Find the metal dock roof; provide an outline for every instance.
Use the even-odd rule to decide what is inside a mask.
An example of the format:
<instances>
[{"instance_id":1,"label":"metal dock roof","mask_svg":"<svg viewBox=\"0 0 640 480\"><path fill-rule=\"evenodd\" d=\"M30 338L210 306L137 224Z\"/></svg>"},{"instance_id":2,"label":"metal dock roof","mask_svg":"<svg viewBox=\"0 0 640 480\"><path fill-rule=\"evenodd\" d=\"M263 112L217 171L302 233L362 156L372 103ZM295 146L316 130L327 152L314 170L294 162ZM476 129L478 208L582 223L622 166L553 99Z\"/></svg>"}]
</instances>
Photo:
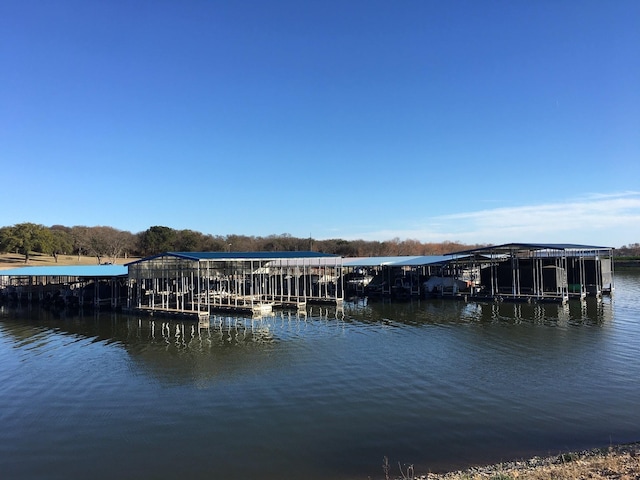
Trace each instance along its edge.
<instances>
[{"instance_id":1,"label":"metal dock roof","mask_svg":"<svg viewBox=\"0 0 640 480\"><path fill-rule=\"evenodd\" d=\"M306 251L276 251L274 252L167 252L140 259L126 264L129 265L147 261L165 256L171 256L195 261L206 260L267 260L290 259L315 258L333 258L340 257L337 255Z\"/></svg>"},{"instance_id":2,"label":"metal dock roof","mask_svg":"<svg viewBox=\"0 0 640 480\"><path fill-rule=\"evenodd\" d=\"M471 254L487 252L499 252L508 253L517 250L530 250L534 251L545 250L570 251L604 251L613 250L612 247L595 246L587 245L563 243L506 243L508 244L495 245L454 252L449 254L457 256L463 254Z\"/></svg>"},{"instance_id":3,"label":"metal dock roof","mask_svg":"<svg viewBox=\"0 0 640 480\"><path fill-rule=\"evenodd\" d=\"M343 267L364 267L387 266L419 266L441 264L453 260L453 257L448 255L432 256L386 256L381 257L345 258L343 261Z\"/></svg>"},{"instance_id":4,"label":"metal dock roof","mask_svg":"<svg viewBox=\"0 0 640 480\"><path fill-rule=\"evenodd\" d=\"M91 277L107 277L126 276L129 268L125 265L78 265L76 266L30 266L22 267L6 270L0 270L0 276L22 277L37 276L46 276Z\"/></svg>"}]
</instances>

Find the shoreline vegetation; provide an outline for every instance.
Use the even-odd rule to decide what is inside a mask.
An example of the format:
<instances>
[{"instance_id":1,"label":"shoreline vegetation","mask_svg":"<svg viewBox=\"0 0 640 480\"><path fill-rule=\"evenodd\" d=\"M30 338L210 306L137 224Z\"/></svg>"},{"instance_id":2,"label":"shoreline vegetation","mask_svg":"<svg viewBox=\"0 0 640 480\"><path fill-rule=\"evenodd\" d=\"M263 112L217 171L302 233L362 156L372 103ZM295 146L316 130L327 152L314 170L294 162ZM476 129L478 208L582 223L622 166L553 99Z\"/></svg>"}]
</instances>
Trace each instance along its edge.
<instances>
[{"instance_id":1,"label":"shoreline vegetation","mask_svg":"<svg viewBox=\"0 0 640 480\"><path fill-rule=\"evenodd\" d=\"M619 268L636 267L640 267L640 259L631 259L629 260L625 259L621 259L619 260L614 257L614 268Z\"/></svg>"},{"instance_id":2,"label":"shoreline vegetation","mask_svg":"<svg viewBox=\"0 0 640 480\"><path fill-rule=\"evenodd\" d=\"M59 256L83 254L96 257L99 264L109 262L112 258L133 257L142 258L167 252L236 252L313 251L345 257L374 257L443 255L491 246L485 243L463 243L459 241L423 242L416 239L401 239L397 237L386 240L343 239L339 238L315 239L311 236L302 238L285 233L265 236L232 235L212 235L188 229L177 230L167 226L153 226L142 232L134 233L107 226L74 226L54 225L49 227L39 224L26 222L0 228L0 253L19 253L24 255L24 263L28 264L32 255L42 254ZM594 247L598 249L611 249L614 260L637 262L640 258L640 243L633 243L619 247Z\"/></svg>"},{"instance_id":3,"label":"shoreline vegetation","mask_svg":"<svg viewBox=\"0 0 640 480\"><path fill-rule=\"evenodd\" d=\"M401 476L391 475L392 471L398 471L398 465L395 469L389 464L388 473L384 473L386 480L522 480L555 480L559 479L570 480L602 480L606 479L627 480L635 480L640 479L640 442L612 445L607 447L561 454L545 457L535 457L525 460L517 460L485 466L475 466L468 469L443 473L413 473L410 467L401 472Z\"/></svg>"}]
</instances>

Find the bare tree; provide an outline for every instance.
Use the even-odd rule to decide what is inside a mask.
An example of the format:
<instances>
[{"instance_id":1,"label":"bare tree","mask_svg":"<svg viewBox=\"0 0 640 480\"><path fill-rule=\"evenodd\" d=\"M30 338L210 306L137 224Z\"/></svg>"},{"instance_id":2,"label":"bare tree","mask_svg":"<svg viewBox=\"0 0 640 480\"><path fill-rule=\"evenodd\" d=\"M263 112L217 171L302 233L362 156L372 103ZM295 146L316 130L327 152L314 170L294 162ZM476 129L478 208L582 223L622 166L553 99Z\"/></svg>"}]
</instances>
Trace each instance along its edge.
<instances>
[{"instance_id":1,"label":"bare tree","mask_svg":"<svg viewBox=\"0 0 640 480\"><path fill-rule=\"evenodd\" d=\"M89 227L83 226L73 226L70 230L70 234L72 242L73 247L73 251L77 253L78 257L79 262L82 254L88 254L89 250Z\"/></svg>"},{"instance_id":2,"label":"bare tree","mask_svg":"<svg viewBox=\"0 0 640 480\"><path fill-rule=\"evenodd\" d=\"M102 264L105 257L110 258L111 262L115 263L116 259L122 256L124 252L130 251L133 247L134 235L129 232L120 230L106 226L99 226L91 227L77 226L72 228L70 234L73 241L73 245L79 256L84 253L90 255L95 256L98 264Z\"/></svg>"}]
</instances>

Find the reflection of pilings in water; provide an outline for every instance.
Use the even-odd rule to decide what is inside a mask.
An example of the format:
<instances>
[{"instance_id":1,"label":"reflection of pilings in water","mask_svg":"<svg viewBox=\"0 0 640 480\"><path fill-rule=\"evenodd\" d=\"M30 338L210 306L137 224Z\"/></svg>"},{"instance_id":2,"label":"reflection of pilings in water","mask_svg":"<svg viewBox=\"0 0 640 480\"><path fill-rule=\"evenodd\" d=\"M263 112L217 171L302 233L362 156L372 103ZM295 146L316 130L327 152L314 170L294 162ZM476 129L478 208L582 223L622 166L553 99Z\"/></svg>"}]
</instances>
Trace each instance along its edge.
<instances>
[{"instance_id":1,"label":"reflection of pilings in water","mask_svg":"<svg viewBox=\"0 0 640 480\"><path fill-rule=\"evenodd\" d=\"M584 321L588 319L588 312L587 303L586 299L581 299L580 303L581 309L580 307L581 315L581 320Z\"/></svg>"},{"instance_id":2,"label":"reflection of pilings in water","mask_svg":"<svg viewBox=\"0 0 640 480\"><path fill-rule=\"evenodd\" d=\"M183 347L187 346L187 335L184 323L178 323L173 326L169 321L160 323L160 334L167 345L174 344L178 347ZM149 327L149 338L155 341L156 335L156 325L154 319L148 323ZM190 337L189 341L192 341L196 336L195 325L192 325L190 332ZM141 329L141 324L139 328Z\"/></svg>"},{"instance_id":3,"label":"reflection of pilings in water","mask_svg":"<svg viewBox=\"0 0 640 480\"><path fill-rule=\"evenodd\" d=\"M544 323L546 315L546 310L544 305L542 304L536 303L538 304L534 304L533 310L533 314L532 318L533 322L537 324L541 324Z\"/></svg>"},{"instance_id":4,"label":"reflection of pilings in water","mask_svg":"<svg viewBox=\"0 0 640 480\"><path fill-rule=\"evenodd\" d=\"M169 321L165 323L163 323L163 337L168 347L171 343L171 333Z\"/></svg>"},{"instance_id":5,"label":"reflection of pilings in water","mask_svg":"<svg viewBox=\"0 0 640 480\"><path fill-rule=\"evenodd\" d=\"M571 318L569 306L567 303L565 303L557 305L558 311L558 324L563 325L567 325L569 322Z\"/></svg>"},{"instance_id":6,"label":"reflection of pilings in water","mask_svg":"<svg viewBox=\"0 0 640 480\"><path fill-rule=\"evenodd\" d=\"M589 297L580 302L580 306L579 317L582 322L596 322L600 323L612 319L613 302L610 297L605 297L605 299Z\"/></svg>"},{"instance_id":7,"label":"reflection of pilings in water","mask_svg":"<svg viewBox=\"0 0 640 480\"><path fill-rule=\"evenodd\" d=\"M498 303L492 303L491 306L491 320L493 321L500 320L501 315L500 314L500 304Z\"/></svg>"},{"instance_id":8,"label":"reflection of pilings in water","mask_svg":"<svg viewBox=\"0 0 640 480\"><path fill-rule=\"evenodd\" d=\"M514 320L514 323L518 324L522 322L522 305L518 303L514 303L513 306L514 312L513 316Z\"/></svg>"},{"instance_id":9,"label":"reflection of pilings in water","mask_svg":"<svg viewBox=\"0 0 640 480\"><path fill-rule=\"evenodd\" d=\"M339 326L344 324L335 321L336 312L333 308L317 307L314 313L313 322L310 322L308 316L294 311L284 312L278 315L257 318L240 316L212 316L206 324L196 324L191 322L183 321L135 318L127 320L128 336L137 343L147 341L162 346L167 350L208 349L216 343L223 344L242 344L246 342L268 342L279 341L280 337L279 333L283 333L287 337L286 331L293 332L304 330L310 323L322 322L329 326Z\"/></svg>"},{"instance_id":10,"label":"reflection of pilings in water","mask_svg":"<svg viewBox=\"0 0 640 480\"><path fill-rule=\"evenodd\" d=\"M333 319L344 320L344 306L329 307L319 306L309 306L309 314L313 317L319 318L324 320ZM306 317L306 311L305 313L305 319Z\"/></svg>"},{"instance_id":11,"label":"reflection of pilings in water","mask_svg":"<svg viewBox=\"0 0 640 480\"><path fill-rule=\"evenodd\" d=\"M508 304L492 304L491 313L492 320L511 321L518 324L524 322L530 322L541 325L551 322L556 322L560 325L564 325L568 324L571 318L571 312L568 304L555 303L549 304L530 304L526 303Z\"/></svg>"}]
</instances>

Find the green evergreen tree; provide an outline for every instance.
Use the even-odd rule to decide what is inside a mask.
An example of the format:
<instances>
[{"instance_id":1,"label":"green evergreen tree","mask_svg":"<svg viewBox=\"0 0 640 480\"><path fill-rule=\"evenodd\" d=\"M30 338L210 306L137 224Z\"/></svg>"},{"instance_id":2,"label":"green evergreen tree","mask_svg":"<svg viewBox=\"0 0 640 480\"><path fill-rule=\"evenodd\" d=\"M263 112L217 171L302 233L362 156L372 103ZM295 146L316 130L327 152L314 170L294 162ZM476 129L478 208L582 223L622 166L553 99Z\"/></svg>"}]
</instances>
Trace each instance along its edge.
<instances>
[{"instance_id":1,"label":"green evergreen tree","mask_svg":"<svg viewBox=\"0 0 640 480\"><path fill-rule=\"evenodd\" d=\"M12 251L24 255L25 259L25 263L28 263L32 252L38 252L48 254L52 254L54 247L54 243L53 236L47 227L37 224L27 222L8 227L4 232L3 244L5 251Z\"/></svg>"}]
</instances>

